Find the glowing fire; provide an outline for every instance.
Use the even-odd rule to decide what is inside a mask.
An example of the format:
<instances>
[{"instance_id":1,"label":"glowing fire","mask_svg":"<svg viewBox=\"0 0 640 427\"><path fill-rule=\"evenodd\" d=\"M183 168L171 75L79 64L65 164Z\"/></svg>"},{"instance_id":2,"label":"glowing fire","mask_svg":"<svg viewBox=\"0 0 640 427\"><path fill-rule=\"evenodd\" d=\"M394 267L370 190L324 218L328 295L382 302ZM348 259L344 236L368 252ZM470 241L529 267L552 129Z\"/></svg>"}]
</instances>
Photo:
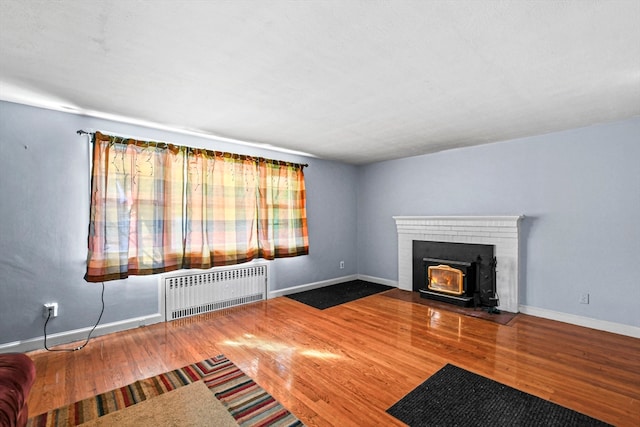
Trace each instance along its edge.
<instances>
[{"instance_id":1,"label":"glowing fire","mask_svg":"<svg viewBox=\"0 0 640 427\"><path fill-rule=\"evenodd\" d=\"M428 288L432 290L459 295L464 294L463 285L463 277L464 275L461 270L445 265L440 265L436 266L432 266L428 267L428 277L429 283Z\"/></svg>"}]
</instances>

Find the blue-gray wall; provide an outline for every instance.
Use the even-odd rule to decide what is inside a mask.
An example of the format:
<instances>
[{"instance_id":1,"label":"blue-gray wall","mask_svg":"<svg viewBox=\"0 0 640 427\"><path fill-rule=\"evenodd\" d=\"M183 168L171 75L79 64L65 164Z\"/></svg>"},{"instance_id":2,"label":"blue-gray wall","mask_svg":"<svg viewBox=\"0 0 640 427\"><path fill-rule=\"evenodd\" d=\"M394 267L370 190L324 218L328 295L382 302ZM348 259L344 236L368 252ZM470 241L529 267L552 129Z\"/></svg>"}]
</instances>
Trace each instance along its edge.
<instances>
[{"instance_id":1,"label":"blue-gray wall","mask_svg":"<svg viewBox=\"0 0 640 427\"><path fill-rule=\"evenodd\" d=\"M43 333L42 304L53 300L60 303L60 316L50 324L49 333L66 333L93 326L100 309L100 285L84 282L88 212L89 175L88 162L90 144L74 133L78 129L96 129L187 145L263 156L310 164L305 170L310 241L310 256L271 261L271 292L358 274L397 282L397 237L393 215L527 215L522 225L521 305L638 327L640 323L637 307L640 295L635 269L640 263L640 118L626 121L357 167L340 163L302 157L5 102L0 102L0 350L25 341L37 342ZM106 309L101 324L116 323L158 312L158 278L146 276L106 283ZM590 305L578 304L579 294L587 292L591 295ZM344 259L346 269L337 268Z\"/></svg>"},{"instance_id":2,"label":"blue-gray wall","mask_svg":"<svg viewBox=\"0 0 640 427\"><path fill-rule=\"evenodd\" d=\"M43 303L58 301L60 314L48 327L48 334L63 333L93 326L99 313L101 284L89 284L83 280L86 258L89 193L89 144L86 137L76 135L77 129L94 129L191 146L256 155L309 164L305 171L310 248L309 256L270 261L271 291L357 274L356 232L357 170L354 166L238 145L5 102L0 102L0 346L43 337ZM106 283L105 300L106 308L101 325L149 315L158 312L158 276L144 276ZM340 260L345 260L345 269L339 269Z\"/></svg>"},{"instance_id":3,"label":"blue-gray wall","mask_svg":"<svg viewBox=\"0 0 640 427\"><path fill-rule=\"evenodd\" d=\"M359 273L397 281L397 236L393 215L525 215L522 230L520 303L525 306L639 327L640 280L636 271L640 265L640 119L636 119L503 142L372 164L360 168L358 186L358 227ZM580 304L578 300L581 293L590 293L590 304Z\"/></svg>"}]
</instances>

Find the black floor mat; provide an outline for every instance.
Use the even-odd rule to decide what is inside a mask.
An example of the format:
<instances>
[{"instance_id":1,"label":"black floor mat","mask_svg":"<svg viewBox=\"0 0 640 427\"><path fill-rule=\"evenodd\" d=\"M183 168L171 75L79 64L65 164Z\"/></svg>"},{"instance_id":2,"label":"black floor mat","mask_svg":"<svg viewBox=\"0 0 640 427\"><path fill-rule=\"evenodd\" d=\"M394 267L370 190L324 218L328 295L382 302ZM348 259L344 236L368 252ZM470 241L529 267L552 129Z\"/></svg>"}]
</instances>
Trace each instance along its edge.
<instances>
[{"instance_id":1,"label":"black floor mat","mask_svg":"<svg viewBox=\"0 0 640 427\"><path fill-rule=\"evenodd\" d=\"M287 297L321 310L355 300L395 288L389 286L368 282L361 280L352 281L301 292L293 294L286 295Z\"/></svg>"},{"instance_id":2,"label":"black floor mat","mask_svg":"<svg viewBox=\"0 0 640 427\"><path fill-rule=\"evenodd\" d=\"M450 364L441 369L386 411L411 427L430 426L538 426L542 427L553 426L561 427L572 426L610 426L588 416L468 371Z\"/></svg>"}]
</instances>

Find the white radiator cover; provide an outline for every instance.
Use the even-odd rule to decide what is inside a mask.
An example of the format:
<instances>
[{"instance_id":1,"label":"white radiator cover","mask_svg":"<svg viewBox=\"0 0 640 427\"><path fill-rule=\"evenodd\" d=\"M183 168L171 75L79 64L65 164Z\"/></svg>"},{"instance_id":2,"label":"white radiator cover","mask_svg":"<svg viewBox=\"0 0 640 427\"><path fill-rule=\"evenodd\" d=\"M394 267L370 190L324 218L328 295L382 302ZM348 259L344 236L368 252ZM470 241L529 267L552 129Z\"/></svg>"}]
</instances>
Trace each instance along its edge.
<instances>
[{"instance_id":1,"label":"white radiator cover","mask_svg":"<svg viewBox=\"0 0 640 427\"><path fill-rule=\"evenodd\" d=\"M161 280L164 286L165 322L204 313L241 305L267 298L268 269L267 264L255 264L243 266L219 267L204 271L198 271L190 270L168 276L164 276Z\"/></svg>"}]
</instances>

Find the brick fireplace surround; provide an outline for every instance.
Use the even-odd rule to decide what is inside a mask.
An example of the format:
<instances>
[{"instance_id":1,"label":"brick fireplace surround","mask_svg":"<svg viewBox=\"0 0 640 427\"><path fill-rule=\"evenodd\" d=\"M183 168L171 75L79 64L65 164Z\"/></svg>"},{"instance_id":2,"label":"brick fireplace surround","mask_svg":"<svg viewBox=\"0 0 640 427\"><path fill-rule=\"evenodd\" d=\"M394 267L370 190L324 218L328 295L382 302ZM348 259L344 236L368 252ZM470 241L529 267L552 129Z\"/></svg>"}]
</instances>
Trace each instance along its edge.
<instances>
[{"instance_id":1,"label":"brick fireplace surround","mask_svg":"<svg viewBox=\"0 0 640 427\"><path fill-rule=\"evenodd\" d=\"M414 240L461 243L469 243L494 245L494 254L497 260L496 275L496 287L499 300L499 309L509 312L518 313L519 249L519 222L524 216L395 216L398 235L398 285L400 289L413 291L412 249Z\"/></svg>"}]
</instances>

